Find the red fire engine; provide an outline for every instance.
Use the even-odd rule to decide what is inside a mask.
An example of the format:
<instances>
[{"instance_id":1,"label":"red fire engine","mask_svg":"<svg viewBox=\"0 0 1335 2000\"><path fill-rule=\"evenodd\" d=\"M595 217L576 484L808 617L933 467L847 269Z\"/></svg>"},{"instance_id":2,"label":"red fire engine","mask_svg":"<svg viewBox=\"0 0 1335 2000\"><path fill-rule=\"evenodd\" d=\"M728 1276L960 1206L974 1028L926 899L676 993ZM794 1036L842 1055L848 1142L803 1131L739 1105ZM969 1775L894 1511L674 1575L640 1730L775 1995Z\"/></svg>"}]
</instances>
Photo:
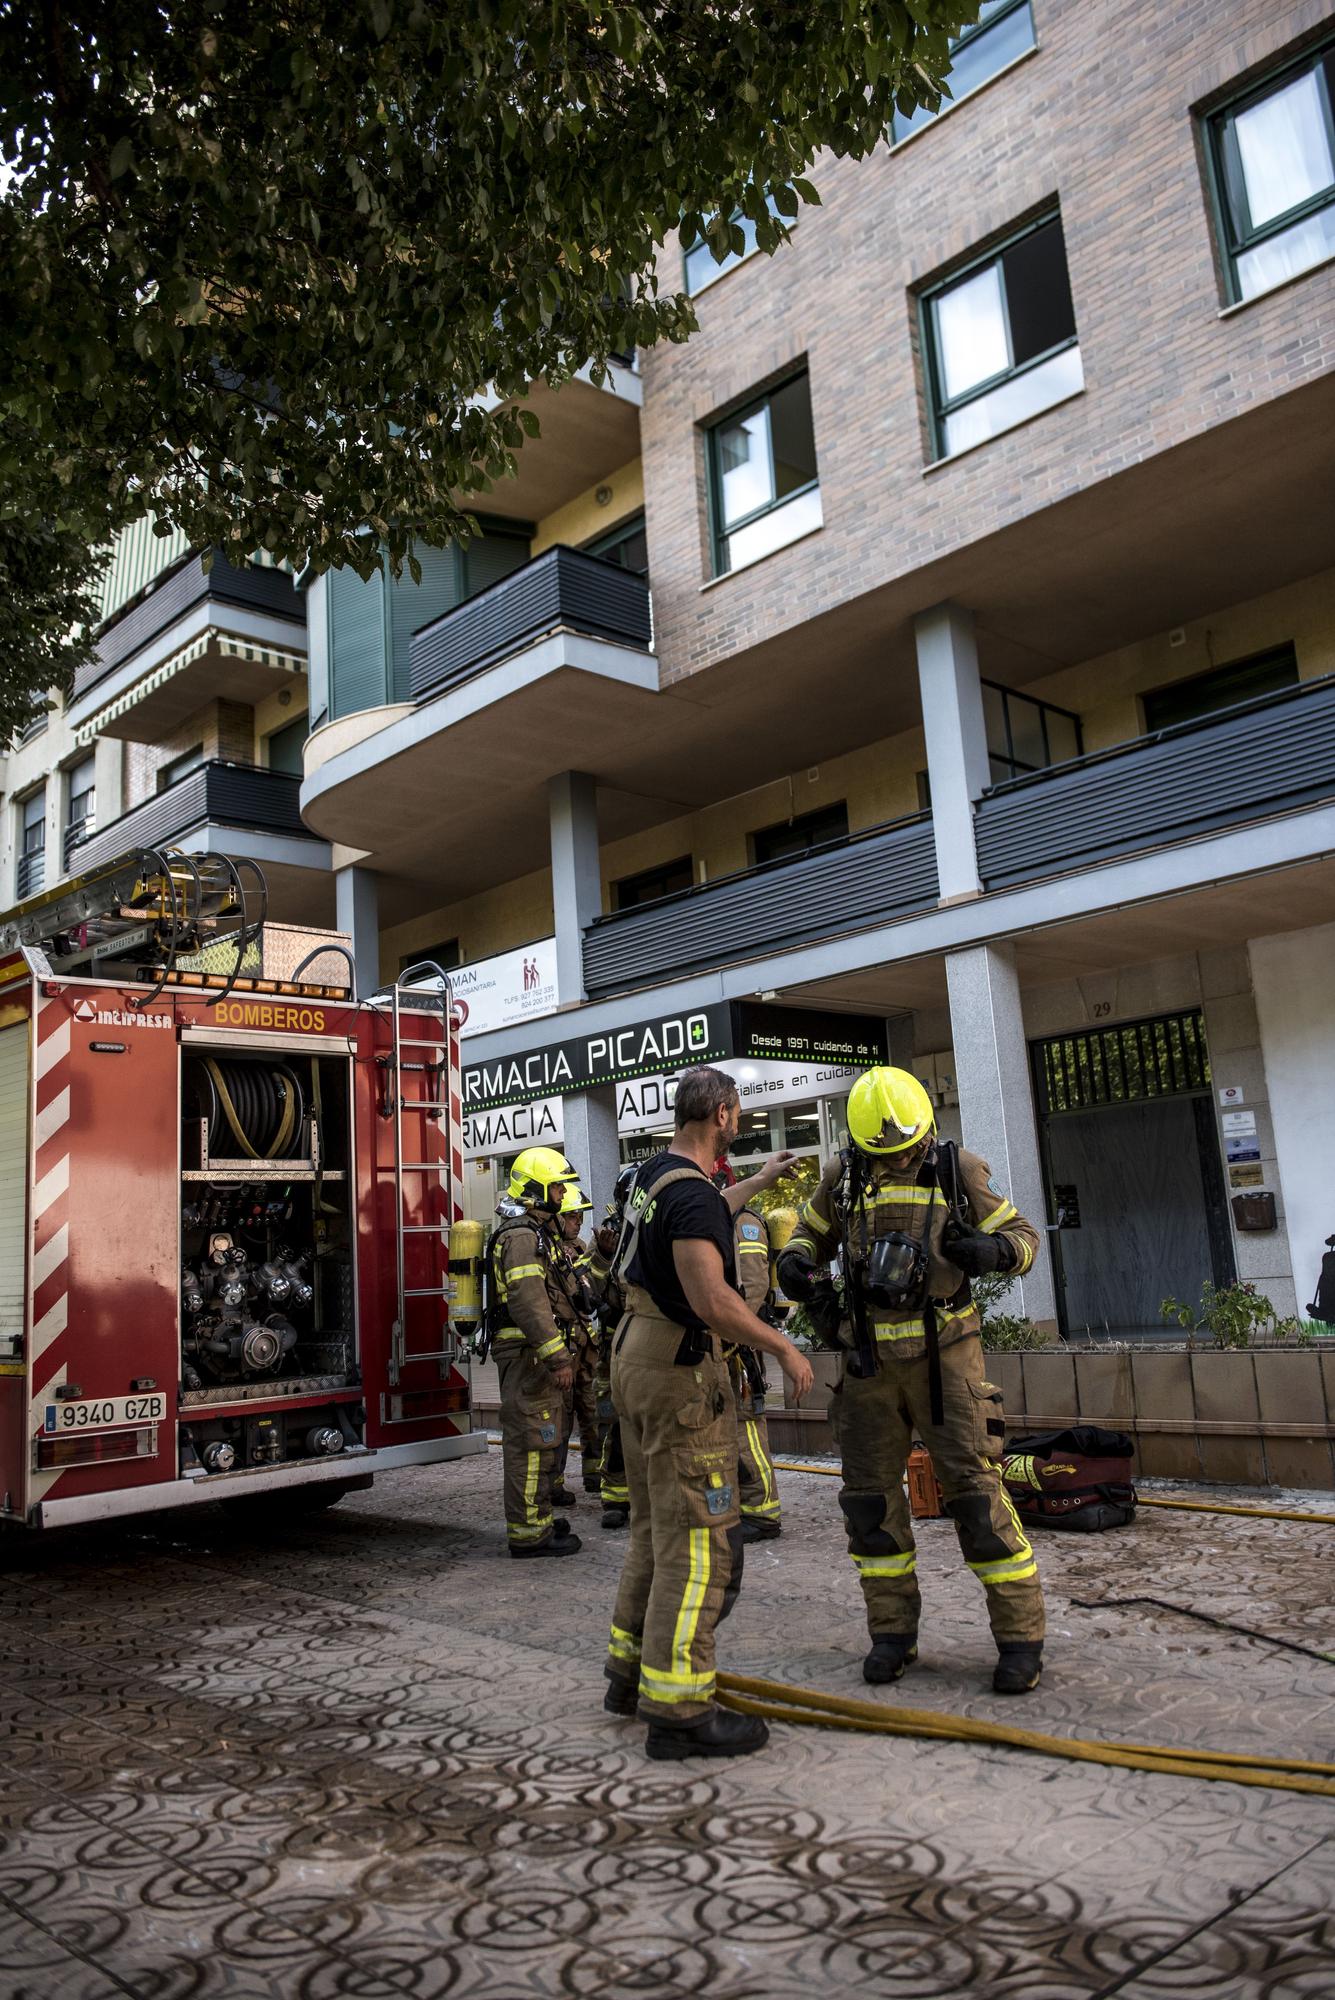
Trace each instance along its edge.
<instances>
[{"instance_id":1,"label":"red fire engine","mask_svg":"<svg viewBox=\"0 0 1335 2000\"><path fill-rule=\"evenodd\" d=\"M0 921L0 1520L48 1528L222 1499L253 1510L325 1506L384 1470L486 1451L486 1433L472 1430L467 1364L448 1317L448 1235L462 1178L458 1040L444 976L419 967L382 994L358 1002L347 948L331 933L300 934L306 956L289 971L276 960L295 933L265 924L263 879L251 863L144 850L21 906Z\"/></svg>"}]
</instances>

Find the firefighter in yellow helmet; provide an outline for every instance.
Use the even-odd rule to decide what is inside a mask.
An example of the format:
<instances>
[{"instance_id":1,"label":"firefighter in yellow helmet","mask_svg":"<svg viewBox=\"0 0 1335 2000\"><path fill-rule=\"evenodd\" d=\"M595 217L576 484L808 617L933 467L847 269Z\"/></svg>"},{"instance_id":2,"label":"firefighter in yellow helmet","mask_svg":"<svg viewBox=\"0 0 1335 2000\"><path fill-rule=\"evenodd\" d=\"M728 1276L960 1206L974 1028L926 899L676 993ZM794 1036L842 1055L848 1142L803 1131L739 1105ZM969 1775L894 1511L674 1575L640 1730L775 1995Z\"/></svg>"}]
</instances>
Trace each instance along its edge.
<instances>
[{"instance_id":1,"label":"firefighter in yellow helmet","mask_svg":"<svg viewBox=\"0 0 1335 2000\"><path fill-rule=\"evenodd\" d=\"M1026 1693L1041 1673L1045 1610L1033 1553L999 1477L1003 1425L1001 1393L986 1380L969 1278L991 1272L1022 1274L1033 1265L1039 1238L975 1154L936 1140L932 1102L918 1080L902 1069L878 1066L857 1080L848 1100L849 1148L829 1163L778 1263L779 1282L789 1298L810 1300L814 1318L846 1352L830 1415L842 1458L841 1509L864 1596L872 1645L862 1670L869 1683L896 1681L916 1657L920 1603L914 1543L903 1481L914 1433L927 1445L967 1564L985 1588L998 1659L992 1687L999 1693ZM842 1261L843 1311L816 1272L838 1254Z\"/></svg>"},{"instance_id":2,"label":"firefighter in yellow helmet","mask_svg":"<svg viewBox=\"0 0 1335 2000\"><path fill-rule=\"evenodd\" d=\"M579 1431L584 1492L599 1494L601 1443L596 1391L598 1298L592 1274L590 1248L580 1234L581 1224L593 1205L580 1187L574 1184L566 1190L560 1214L564 1284L574 1316L567 1339L574 1362L573 1386L566 1402L565 1425L554 1472L553 1498L555 1505L574 1505L576 1497L564 1487L570 1438L577 1422Z\"/></svg>"},{"instance_id":3,"label":"firefighter in yellow helmet","mask_svg":"<svg viewBox=\"0 0 1335 2000\"><path fill-rule=\"evenodd\" d=\"M577 1320L561 1218L562 1207L572 1190L579 1194L576 1172L561 1152L537 1146L521 1153L513 1163L507 1195L501 1200L484 1259L489 1292L487 1322L500 1380L504 1499L508 1546L512 1557L558 1556L576 1552L581 1545L566 1521L553 1519L552 1497L558 1453L565 1434L567 1402L573 1390L575 1363L570 1344Z\"/></svg>"}]
</instances>

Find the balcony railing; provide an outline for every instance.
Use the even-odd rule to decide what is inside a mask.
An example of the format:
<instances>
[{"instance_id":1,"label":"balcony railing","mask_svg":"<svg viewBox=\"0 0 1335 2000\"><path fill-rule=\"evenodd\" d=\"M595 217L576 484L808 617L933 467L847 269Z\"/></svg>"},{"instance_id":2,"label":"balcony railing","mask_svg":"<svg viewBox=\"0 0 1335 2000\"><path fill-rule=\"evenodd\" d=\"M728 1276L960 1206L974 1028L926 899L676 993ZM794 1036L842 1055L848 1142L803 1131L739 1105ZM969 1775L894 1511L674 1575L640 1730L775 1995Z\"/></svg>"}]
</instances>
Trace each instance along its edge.
<instances>
[{"instance_id":1,"label":"balcony railing","mask_svg":"<svg viewBox=\"0 0 1335 2000\"><path fill-rule=\"evenodd\" d=\"M130 850L176 844L187 834L206 824L310 839L299 813L300 777L242 764L210 760L99 829L91 838L72 848L67 863L70 873L81 874Z\"/></svg>"},{"instance_id":2,"label":"balcony railing","mask_svg":"<svg viewBox=\"0 0 1335 2000\"><path fill-rule=\"evenodd\" d=\"M1335 797L1335 680L1334 676L1248 702L990 789L976 805L976 832L980 871L987 889L1053 874L1304 807Z\"/></svg>"},{"instance_id":3,"label":"balcony railing","mask_svg":"<svg viewBox=\"0 0 1335 2000\"><path fill-rule=\"evenodd\" d=\"M649 591L644 579L610 562L557 545L415 632L410 641L410 688L415 701L433 700L552 631L563 628L648 651L651 631Z\"/></svg>"},{"instance_id":4,"label":"balcony railing","mask_svg":"<svg viewBox=\"0 0 1335 2000\"><path fill-rule=\"evenodd\" d=\"M930 814L863 831L803 857L772 862L689 889L649 905L597 919L584 935L585 990L600 995L812 943L936 905L939 891Z\"/></svg>"},{"instance_id":5,"label":"balcony railing","mask_svg":"<svg viewBox=\"0 0 1335 2000\"><path fill-rule=\"evenodd\" d=\"M16 872L16 895L19 902L39 893L44 886L45 856L43 848L20 854Z\"/></svg>"},{"instance_id":6,"label":"balcony railing","mask_svg":"<svg viewBox=\"0 0 1335 2000\"><path fill-rule=\"evenodd\" d=\"M75 849L90 839L95 829L95 816L87 815L70 821L65 827L63 837L63 856L65 871L69 871L71 859Z\"/></svg>"},{"instance_id":7,"label":"balcony railing","mask_svg":"<svg viewBox=\"0 0 1335 2000\"><path fill-rule=\"evenodd\" d=\"M205 574L201 555L192 555L157 581L147 596L129 607L104 629L99 639L95 658L76 673L72 701L76 703L109 673L207 600L287 619L304 628L304 603L286 571L257 566L235 566L216 551L209 572Z\"/></svg>"}]
</instances>

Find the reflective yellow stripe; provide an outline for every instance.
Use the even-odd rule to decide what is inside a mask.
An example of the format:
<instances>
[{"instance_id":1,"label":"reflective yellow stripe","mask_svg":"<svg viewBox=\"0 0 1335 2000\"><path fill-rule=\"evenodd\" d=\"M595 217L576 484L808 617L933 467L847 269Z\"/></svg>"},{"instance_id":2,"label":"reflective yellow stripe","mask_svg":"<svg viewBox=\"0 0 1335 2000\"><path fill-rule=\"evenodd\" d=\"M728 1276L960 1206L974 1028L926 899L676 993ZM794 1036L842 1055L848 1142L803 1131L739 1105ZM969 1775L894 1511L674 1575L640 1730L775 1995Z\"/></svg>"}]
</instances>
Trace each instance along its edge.
<instances>
[{"instance_id":1,"label":"reflective yellow stripe","mask_svg":"<svg viewBox=\"0 0 1335 2000\"><path fill-rule=\"evenodd\" d=\"M1015 1248L1019 1256L1019 1261L1015 1269L1014 1275L1021 1275L1030 1268L1034 1260L1034 1249L1028 1242L1022 1239L1012 1239Z\"/></svg>"},{"instance_id":2,"label":"reflective yellow stripe","mask_svg":"<svg viewBox=\"0 0 1335 2000\"><path fill-rule=\"evenodd\" d=\"M503 1273L503 1283L507 1285L529 1277L542 1277L544 1273L542 1264L537 1263L512 1266Z\"/></svg>"},{"instance_id":3,"label":"reflective yellow stripe","mask_svg":"<svg viewBox=\"0 0 1335 2000\"><path fill-rule=\"evenodd\" d=\"M871 1192L869 1203L872 1207L889 1206L899 1203L916 1206L945 1206L944 1197L938 1189L921 1187L916 1185L881 1185Z\"/></svg>"},{"instance_id":4,"label":"reflective yellow stripe","mask_svg":"<svg viewBox=\"0 0 1335 2000\"><path fill-rule=\"evenodd\" d=\"M761 1442L758 1426L754 1420L747 1420L743 1427L749 1443L752 1463L761 1478L763 1498L760 1504L753 1506L743 1505L742 1512L748 1516L778 1518L780 1511L780 1505L774 1489L773 1468Z\"/></svg>"},{"instance_id":5,"label":"reflective yellow stripe","mask_svg":"<svg viewBox=\"0 0 1335 2000\"><path fill-rule=\"evenodd\" d=\"M642 1662L640 1669L640 1695L660 1703L679 1703L711 1700L715 1691L715 1676L712 1671L705 1674L671 1674L650 1668Z\"/></svg>"},{"instance_id":6,"label":"reflective yellow stripe","mask_svg":"<svg viewBox=\"0 0 1335 2000\"><path fill-rule=\"evenodd\" d=\"M926 1339L925 1323L921 1317L916 1317L899 1321L873 1321L873 1331L877 1342L892 1342L911 1339ZM936 1315L938 1330L942 1330L972 1314L975 1307L970 1303L960 1308L938 1307Z\"/></svg>"},{"instance_id":7,"label":"reflective yellow stripe","mask_svg":"<svg viewBox=\"0 0 1335 2000\"><path fill-rule=\"evenodd\" d=\"M541 1461L541 1452L531 1450L527 1455L526 1475L524 1493L525 1520L530 1525L536 1525L538 1520L537 1509L537 1493Z\"/></svg>"},{"instance_id":8,"label":"reflective yellow stripe","mask_svg":"<svg viewBox=\"0 0 1335 2000\"><path fill-rule=\"evenodd\" d=\"M916 1568L916 1550L905 1553L886 1556L869 1556L853 1554L851 1559L862 1577L898 1577L913 1574Z\"/></svg>"},{"instance_id":9,"label":"reflective yellow stripe","mask_svg":"<svg viewBox=\"0 0 1335 2000\"><path fill-rule=\"evenodd\" d=\"M535 1526L521 1526L514 1524L507 1524L507 1540L513 1543L531 1543L546 1539L550 1532L553 1518L549 1515L540 1518Z\"/></svg>"},{"instance_id":10,"label":"reflective yellow stripe","mask_svg":"<svg viewBox=\"0 0 1335 2000\"><path fill-rule=\"evenodd\" d=\"M600 1488L600 1498L606 1504L629 1505L628 1487L614 1484L604 1480Z\"/></svg>"},{"instance_id":11,"label":"reflective yellow stripe","mask_svg":"<svg viewBox=\"0 0 1335 2000\"><path fill-rule=\"evenodd\" d=\"M1029 1557L1019 1556L992 1563L979 1563L971 1562L967 1565L985 1586L994 1584L1024 1580L1037 1574L1037 1563L1030 1551Z\"/></svg>"},{"instance_id":12,"label":"reflective yellow stripe","mask_svg":"<svg viewBox=\"0 0 1335 2000\"><path fill-rule=\"evenodd\" d=\"M1016 1218L1018 1212L1013 1202L1005 1201L978 1225L981 1232L989 1234L994 1233Z\"/></svg>"},{"instance_id":13,"label":"reflective yellow stripe","mask_svg":"<svg viewBox=\"0 0 1335 2000\"><path fill-rule=\"evenodd\" d=\"M538 1360L545 1360L565 1349L565 1343L562 1337L558 1335L539 1346L535 1351Z\"/></svg>"},{"instance_id":14,"label":"reflective yellow stripe","mask_svg":"<svg viewBox=\"0 0 1335 2000\"><path fill-rule=\"evenodd\" d=\"M642 1648L642 1639L636 1635L617 1627L613 1624L610 1628L608 1652L612 1657L632 1663L639 1662Z\"/></svg>"},{"instance_id":15,"label":"reflective yellow stripe","mask_svg":"<svg viewBox=\"0 0 1335 2000\"><path fill-rule=\"evenodd\" d=\"M749 1254L768 1258L769 1254L767 1244L744 1242L736 1246L738 1254L744 1255Z\"/></svg>"},{"instance_id":16,"label":"reflective yellow stripe","mask_svg":"<svg viewBox=\"0 0 1335 2000\"><path fill-rule=\"evenodd\" d=\"M822 1219L811 1207L805 1207L800 1217L800 1226L812 1228L819 1235L829 1235L834 1223Z\"/></svg>"},{"instance_id":17,"label":"reflective yellow stripe","mask_svg":"<svg viewBox=\"0 0 1335 2000\"><path fill-rule=\"evenodd\" d=\"M698 1675L692 1667L691 1651L709 1584L711 1571L710 1532L709 1528L691 1528L689 1532L689 1571L677 1616L672 1646L670 1670L665 1671L641 1666L641 1683L651 1698L669 1700L692 1700L700 1698L702 1688L713 1694L714 1674Z\"/></svg>"}]
</instances>

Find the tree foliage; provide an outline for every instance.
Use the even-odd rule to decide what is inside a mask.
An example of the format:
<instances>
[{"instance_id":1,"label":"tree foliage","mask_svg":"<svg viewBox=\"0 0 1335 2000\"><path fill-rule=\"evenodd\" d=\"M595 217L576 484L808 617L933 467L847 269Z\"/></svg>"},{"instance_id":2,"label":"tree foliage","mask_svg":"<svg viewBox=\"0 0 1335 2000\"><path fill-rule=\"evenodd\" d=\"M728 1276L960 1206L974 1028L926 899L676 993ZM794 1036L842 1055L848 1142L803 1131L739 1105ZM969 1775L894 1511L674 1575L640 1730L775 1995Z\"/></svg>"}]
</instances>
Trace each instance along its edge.
<instances>
[{"instance_id":1,"label":"tree foliage","mask_svg":"<svg viewBox=\"0 0 1335 2000\"><path fill-rule=\"evenodd\" d=\"M397 571L418 538L437 544L468 532L469 508L507 474L538 422L521 397L535 379L559 384L587 364L600 381L613 355L692 331L690 300L655 276L657 256L674 233L723 255L740 244L739 212L771 252L802 204L819 198L809 175L820 152L863 157L882 139L893 111L938 100L951 35L978 13L977 0L648 0L469 0L0 0L0 145L8 168L0 220L10 303L0 361L0 564L11 595L0 690L47 686L60 662L60 620L88 614L77 558L146 511L201 546L371 572L384 554Z\"/></svg>"}]
</instances>

